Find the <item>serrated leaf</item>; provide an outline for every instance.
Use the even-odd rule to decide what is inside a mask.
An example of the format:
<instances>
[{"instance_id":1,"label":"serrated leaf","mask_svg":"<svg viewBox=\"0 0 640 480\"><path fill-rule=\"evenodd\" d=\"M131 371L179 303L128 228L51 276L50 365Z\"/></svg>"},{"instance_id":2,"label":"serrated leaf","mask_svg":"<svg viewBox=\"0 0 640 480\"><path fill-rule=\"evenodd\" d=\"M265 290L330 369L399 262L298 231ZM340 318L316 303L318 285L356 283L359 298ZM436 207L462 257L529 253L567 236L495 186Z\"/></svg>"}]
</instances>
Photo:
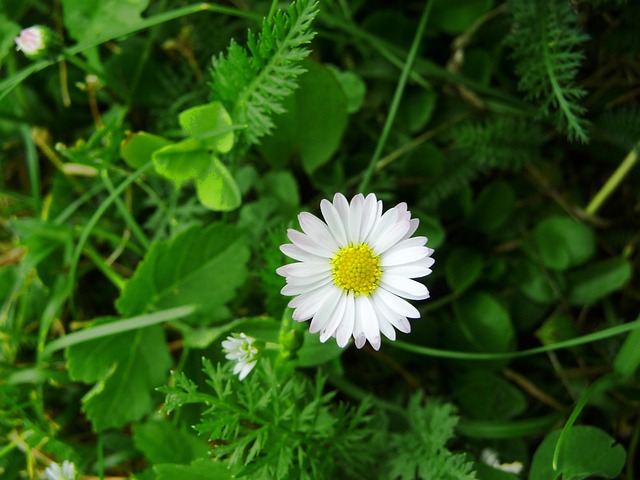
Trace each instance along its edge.
<instances>
[{"instance_id":1,"label":"serrated leaf","mask_svg":"<svg viewBox=\"0 0 640 480\"><path fill-rule=\"evenodd\" d=\"M233 146L234 140L234 132L229 129L233 126L231 118L220 102L212 102L210 103L193 107L180 113L178 118L180 126L191 136L196 137L200 140L208 147L220 153L226 153L230 151Z\"/></svg>"},{"instance_id":2,"label":"serrated leaf","mask_svg":"<svg viewBox=\"0 0 640 480\"><path fill-rule=\"evenodd\" d=\"M127 26L134 26L142 21L141 14L148 6L150 0L85 0L81 1L73 0L62 0L64 24L71 37L80 42L89 41L119 34Z\"/></svg>"},{"instance_id":3,"label":"serrated leaf","mask_svg":"<svg viewBox=\"0 0 640 480\"><path fill-rule=\"evenodd\" d=\"M171 364L162 328L158 325L110 336L73 345L67 348L66 355L70 377L74 380L89 383L97 382L94 386L83 398L83 410L91 422L95 431L101 431L108 428L118 428L132 421L138 420L151 411L154 405L152 399L153 389L165 383Z\"/></svg>"},{"instance_id":4,"label":"serrated leaf","mask_svg":"<svg viewBox=\"0 0 640 480\"><path fill-rule=\"evenodd\" d=\"M138 168L144 165L150 161L154 152L172 143L172 142L162 137L145 132L136 132L128 135L122 142L120 148L120 154L127 164L133 168Z\"/></svg>"},{"instance_id":5,"label":"serrated leaf","mask_svg":"<svg viewBox=\"0 0 640 480\"><path fill-rule=\"evenodd\" d=\"M137 425L133 428L133 441L136 448L142 452L147 460L154 464L169 463L187 464L196 459L207 456L209 447L205 439L199 438L194 431L190 433L166 421L153 421Z\"/></svg>"},{"instance_id":6,"label":"serrated leaf","mask_svg":"<svg viewBox=\"0 0 640 480\"><path fill-rule=\"evenodd\" d=\"M163 241L154 243L132 277L126 284L116 304L117 308L123 315L130 316L145 312L182 305L193 304L199 306L199 314L210 320L225 318L229 313L224 304L233 298L236 288L243 283L247 273L246 265L249 255L247 240L242 231L235 227L216 223L205 228L195 227L185 231L170 241Z\"/></svg>"},{"instance_id":7,"label":"serrated leaf","mask_svg":"<svg viewBox=\"0 0 640 480\"><path fill-rule=\"evenodd\" d=\"M213 157L209 166L208 170L195 178L197 193L198 198L203 205L215 211L229 211L234 210L240 206L242 200L239 188L234 178L227 169L217 158Z\"/></svg>"}]
</instances>

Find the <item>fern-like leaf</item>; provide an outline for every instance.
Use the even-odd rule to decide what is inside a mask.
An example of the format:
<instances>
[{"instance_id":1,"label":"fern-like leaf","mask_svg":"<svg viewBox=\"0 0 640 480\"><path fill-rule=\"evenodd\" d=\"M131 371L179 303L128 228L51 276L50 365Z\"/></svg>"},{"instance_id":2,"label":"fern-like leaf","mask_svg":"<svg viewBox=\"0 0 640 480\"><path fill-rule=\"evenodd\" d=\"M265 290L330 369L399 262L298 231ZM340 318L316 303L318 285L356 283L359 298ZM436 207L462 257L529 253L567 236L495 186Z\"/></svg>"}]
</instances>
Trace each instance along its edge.
<instances>
[{"instance_id":1,"label":"fern-like leaf","mask_svg":"<svg viewBox=\"0 0 640 480\"><path fill-rule=\"evenodd\" d=\"M616 145L626 150L634 148L640 148L640 107L634 106L626 106L614 110L606 111L599 116L595 123L595 128L598 138Z\"/></svg>"},{"instance_id":2,"label":"fern-like leaf","mask_svg":"<svg viewBox=\"0 0 640 480\"><path fill-rule=\"evenodd\" d=\"M553 116L558 128L566 132L569 139L573 141L577 140L586 143L588 139L588 122L583 117L587 110L578 102L586 95L586 91L575 83L576 76L585 54L577 48L588 37L578 29L576 16L567 0L511 0L508 5L512 15L513 27L507 41L513 49L513 55L519 80L519 88L527 93L527 98L539 102L543 116Z\"/></svg>"},{"instance_id":3,"label":"fern-like leaf","mask_svg":"<svg viewBox=\"0 0 640 480\"><path fill-rule=\"evenodd\" d=\"M210 84L214 98L221 101L231 113L235 123L246 125L242 135L249 145L258 143L261 137L270 133L274 126L271 115L285 112L281 101L297 87L297 78L305 71L300 62L309 55L309 50L305 47L316 34L309 28L318 11L317 2L313 0L298 0L285 11L279 11L270 19L264 18L261 32L256 36L252 31L248 33L247 48L243 48L232 40L226 55L212 58L211 80Z\"/></svg>"}]
</instances>

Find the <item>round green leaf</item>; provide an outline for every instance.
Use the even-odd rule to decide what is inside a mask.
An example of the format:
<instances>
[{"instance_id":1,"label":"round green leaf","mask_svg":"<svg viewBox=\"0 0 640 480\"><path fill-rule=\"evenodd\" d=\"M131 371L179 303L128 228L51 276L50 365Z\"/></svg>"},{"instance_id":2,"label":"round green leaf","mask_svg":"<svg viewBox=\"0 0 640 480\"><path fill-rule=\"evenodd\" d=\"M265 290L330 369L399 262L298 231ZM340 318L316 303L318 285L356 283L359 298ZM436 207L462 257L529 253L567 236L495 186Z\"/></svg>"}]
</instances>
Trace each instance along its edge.
<instances>
[{"instance_id":1,"label":"round green leaf","mask_svg":"<svg viewBox=\"0 0 640 480\"><path fill-rule=\"evenodd\" d=\"M195 179L196 184L197 196L203 205L215 211L230 211L239 207L241 203L241 196L239 188L233 177L223 164L216 158L214 157L209 168L206 172Z\"/></svg>"},{"instance_id":2,"label":"round green leaf","mask_svg":"<svg viewBox=\"0 0 640 480\"><path fill-rule=\"evenodd\" d=\"M514 331L508 311L490 294L483 292L474 292L466 295L455 304L455 330L456 338L452 339L453 343L466 350L481 352L505 352L513 349L514 339Z\"/></svg>"},{"instance_id":3,"label":"round green leaf","mask_svg":"<svg viewBox=\"0 0 640 480\"><path fill-rule=\"evenodd\" d=\"M173 181L178 185L194 177L206 175L210 165L210 154L199 140L193 139L188 139L183 141L163 147L153 152L152 157L154 163L154 167L157 173Z\"/></svg>"},{"instance_id":4,"label":"round green leaf","mask_svg":"<svg viewBox=\"0 0 640 480\"><path fill-rule=\"evenodd\" d=\"M497 230L505 224L511 216L515 208L516 196L511 186L506 181L495 181L482 190L477 199L469 217L469 225L476 230L486 233Z\"/></svg>"},{"instance_id":5,"label":"round green leaf","mask_svg":"<svg viewBox=\"0 0 640 480\"><path fill-rule=\"evenodd\" d=\"M558 460L558 470L554 470L552 466L553 455L560 435L559 430L553 432L546 437L535 452L530 471L530 480L555 480L561 477L565 480L578 480L594 476L609 478L616 478L624 466L626 455L624 448L620 445L616 445L616 441L604 431L598 428L584 425L585 426L573 426L569 432L562 446Z\"/></svg>"},{"instance_id":6,"label":"round green leaf","mask_svg":"<svg viewBox=\"0 0 640 480\"><path fill-rule=\"evenodd\" d=\"M162 137L145 132L137 132L128 135L122 142L120 146L120 154L127 164L133 168L139 168L151 160L153 153L161 148L171 144L172 142Z\"/></svg>"},{"instance_id":7,"label":"round green leaf","mask_svg":"<svg viewBox=\"0 0 640 480\"><path fill-rule=\"evenodd\" d=\"M564 270L570 267L579 265L585 262L595 253L595 236L590 228L568 216L551 216L539 223L533 231L533 237L542 260L547 267L554 270Z\"/></svg>"},{"instance_id":8,"label":"round green leaf","mask_svg":"<svg viewBox=\"0 0 640 480\"><path fill-rule=\"evenodd\" d=\"M220 153L226 153L230 151L233 146L234 140L234 134L231 129L232 125L231 117L219 102L212 102L212 103L196 106L184 111L179 114L179 122L181 126L188 134L201 140L206 147L214 150Z\"/></svg>"},{"instance_id":9,"label":"round green leaf","mask_svg":"<svg viewBox=\"0 0 640 480\"><path fill-rule=\"evenodd\" d=\"M483 265L483 260L481 255L476 251L466 247L459 247L454 249L447 259L445 265L445 273L448 285L455 292L466 290L469 287L479 278Z\"/></svg>"},{"instance_id":10,"label":"round green leaf","mask_svg":"<svg viewBox=\"0 0 640 480\"><path fill-rule=\"evenodd\" d=\"M483 15L489 11L492 6L492 0L458 0L454 1L446 0L434 0L432 9L429 20L429 26L433 27L452 35L457 35L464 32L477 20Z\"/></svg>"},{"instance_id":11,"label":"round green leaf","mask_svg":"<svg viewBox=\"0 0 640 480\"><path fill-rule=\"evenodd\" d=\"M475 419L484 420L505 420L513 418L524 412L526 408L526 399L523 393L501 377L489 371L473 370L468 372L457 381L454 395L465 416Z\"/></svg>"},{"instance_id":12,"label":"round green leaf","mask_svg":"<svg viewBox=\"0 0 640 480\"><path fill-rule=\"evenodd\" d=\"M568 297L570 302L575 305L585 305L593 303L622 288L627 282L631 276L632 269L630 263L625 258L612 258L595 263L584 267L576 271L571 272L568 276L570 288Z\"/></svg>"},{"instance_id":13,"label":"round green leaf","mask_svg":"<svg viewBox=\"0 0 640 480\"><path fill-rule=\"evenodd\" d=\"M324 67L314 62L306 61L303 66L308 71L299 77L300 88L284 100L285 113L274 118L276 129L272 136L264 138L259 148L267 161L274 166L285 166L289 159L299 157L306 172L310 174L327 162L336 151L340 143L348 122L347 100L343 90L333 74Z\"/></svg>"},{"instance_id":14,"label":"round green leaf","mask_svg":"<svg viewBox=\"0 0 640 480\"><path fill-rule=\"evenodd\" d=\"M302 346L297 353L298 359L298 365L302 367L314 367L325 363L340 356L344 351L331 339L325 343L321 343L317 334L312 334L305 330L304 335L304 341Z\"/></svg>"},{"instance_id":15,"label":"round green leaf","mask_svg":"<svg viewBox=\"0 0 640 480\"><path fill-rule=\"evenodd\" d=\"M446 233L443 226L437 218L422 214L419 212L414 212L420 220L420 224L416 235L425 235L428 239L427 246L434 249L439 247L445 239Z\"/></svg>"}]
</instances>

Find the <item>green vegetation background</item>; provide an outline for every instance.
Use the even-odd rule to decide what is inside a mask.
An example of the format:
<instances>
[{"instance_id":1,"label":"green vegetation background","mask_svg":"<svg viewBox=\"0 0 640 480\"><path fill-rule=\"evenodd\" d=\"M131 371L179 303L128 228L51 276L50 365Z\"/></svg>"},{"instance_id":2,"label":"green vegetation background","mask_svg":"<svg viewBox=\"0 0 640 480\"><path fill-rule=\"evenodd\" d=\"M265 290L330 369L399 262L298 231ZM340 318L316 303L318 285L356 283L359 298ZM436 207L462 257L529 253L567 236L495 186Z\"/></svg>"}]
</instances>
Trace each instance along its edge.
<instances>
[{"instance_id":1,"label":"green vegetation background","mask_svg":"<svg viewBox=\"0 0 640 480\"><path fill-rule=\"evenodd\" d=\"M4 1L0 8L0 477L35 478L52 462L73 461L83 478L237 478L530 479L638 478L640 426L640 292L637 275L640 234L640 174L636 165L640 135L640 37L634 21L640 14L640 3L621 0L440 0L395 2L348 0L198 3L176 0ZM275 269L287 261L278 249L300 210L317 214L320 199L373 191L389 207L405 200L435 252L434 273L423 280L432 292L410 334L384 344L380 352L322 344L289 316ZM221 353L220 341L240 330L280 348L265 353L249 377L240 383ZM23 27L46 25L59 41L34 60L15 50L14 39ZM514 462L524 465L519 476L496 467ZM500 460L492 466L482 459L488 448Z\"/></svg>"}]
</instances>

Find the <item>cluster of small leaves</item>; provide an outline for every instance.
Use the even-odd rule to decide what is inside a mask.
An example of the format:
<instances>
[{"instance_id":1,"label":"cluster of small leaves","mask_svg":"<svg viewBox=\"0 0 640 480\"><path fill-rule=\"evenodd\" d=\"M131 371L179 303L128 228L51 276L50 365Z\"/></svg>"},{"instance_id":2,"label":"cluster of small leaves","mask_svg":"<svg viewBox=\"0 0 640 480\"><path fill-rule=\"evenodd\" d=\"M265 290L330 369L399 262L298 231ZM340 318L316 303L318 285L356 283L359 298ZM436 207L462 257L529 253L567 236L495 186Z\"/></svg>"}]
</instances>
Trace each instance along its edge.
<instances>
[{"instance_id":1,"label":"cluster of small leaves","mask_svg":"<svg viewBox=\"0 0 640 480\"><path fill-rule=\"evenodd\" d=\"M270 115L284 112L281 100L290 94L297 86L296 78L306 70L299 63L308 56L309 50L305 47L315 35L310 26L318 11L317 2L310 0L299 0L291 5L286 11L277 11L272 18L264 18L261 33L257 36L250 30L248 34L247 49L242 47L232 40L225 56L213 57L211 70L212 80L210 84L213 97L223 102L232 114L235 123L246 125L243 136L249 144L258 143L260 138L270 133L275 126Z\"/></svg>"},{"instance_id":2,"label":"cluster of small leaves","mask_svg":"<svg viewBox=\"0 0 640 480\"><path fill-rule=\"evenodd\" d=\"M572 9L570 3L563 0L537 1L528 2L517 0L513 0L508 3L513 25L506 42L513 48L513 57L516 63L516 72L519 77L519 88L526 92L526 97L539 103L542 115L546 117L554 117L557 127L565 132L570 140L588 142L588 121L583 118L586 108L578 102L586 95L586 90L576 85L576 76L585 54L577 47L589 38L578 28L576 15Z\"/></svg>"},{"instance_id":3,"label":"cluster of small leaves","mask_svg":"<svg viewBox=\"0 0 640 480\"><path fill-rule=\"evenodd\" d=\"M365 478L376 459L374 424L369 401L365 401L354 407L334 403L335 392L325 393L325 377L317 374L315 382L298 373L289 374L285 380L281 380L267 359L262 359L258 368L242 382L230 377L228 369L204 359L204 370L208 377L207 384L213 389L213 394L200 392L196 385L183 374L176 375L175 386L160 389L167 394L164 411L168 413L181 406L190 403L203 403L208 406L195 429L216 445L212 453L217 459L227 461L231 468L242 467L241 474L256 479L298 478L303 479L336 478L341 471L350 478Z\"/></svg>"},{"instance_id":4,"label":"cluster of small leaves","mask_svg":"<svg viewBox=\"0 0 640 480\"><path fill-rule=\"evenodd\" d=\"M408 408L408 421L410 428L409 432L392 434L389 446L392 452L388 478L407 480L422 478L434 480L475 480L476 476L473 467L473 463L469 461L464 454L453 453L445 446L454 436L454 429L458 422L458 418L453 415L453 405L429 399L425 404L422 394L418 393L411 398Z\"/></svg>"}]
</instances>

